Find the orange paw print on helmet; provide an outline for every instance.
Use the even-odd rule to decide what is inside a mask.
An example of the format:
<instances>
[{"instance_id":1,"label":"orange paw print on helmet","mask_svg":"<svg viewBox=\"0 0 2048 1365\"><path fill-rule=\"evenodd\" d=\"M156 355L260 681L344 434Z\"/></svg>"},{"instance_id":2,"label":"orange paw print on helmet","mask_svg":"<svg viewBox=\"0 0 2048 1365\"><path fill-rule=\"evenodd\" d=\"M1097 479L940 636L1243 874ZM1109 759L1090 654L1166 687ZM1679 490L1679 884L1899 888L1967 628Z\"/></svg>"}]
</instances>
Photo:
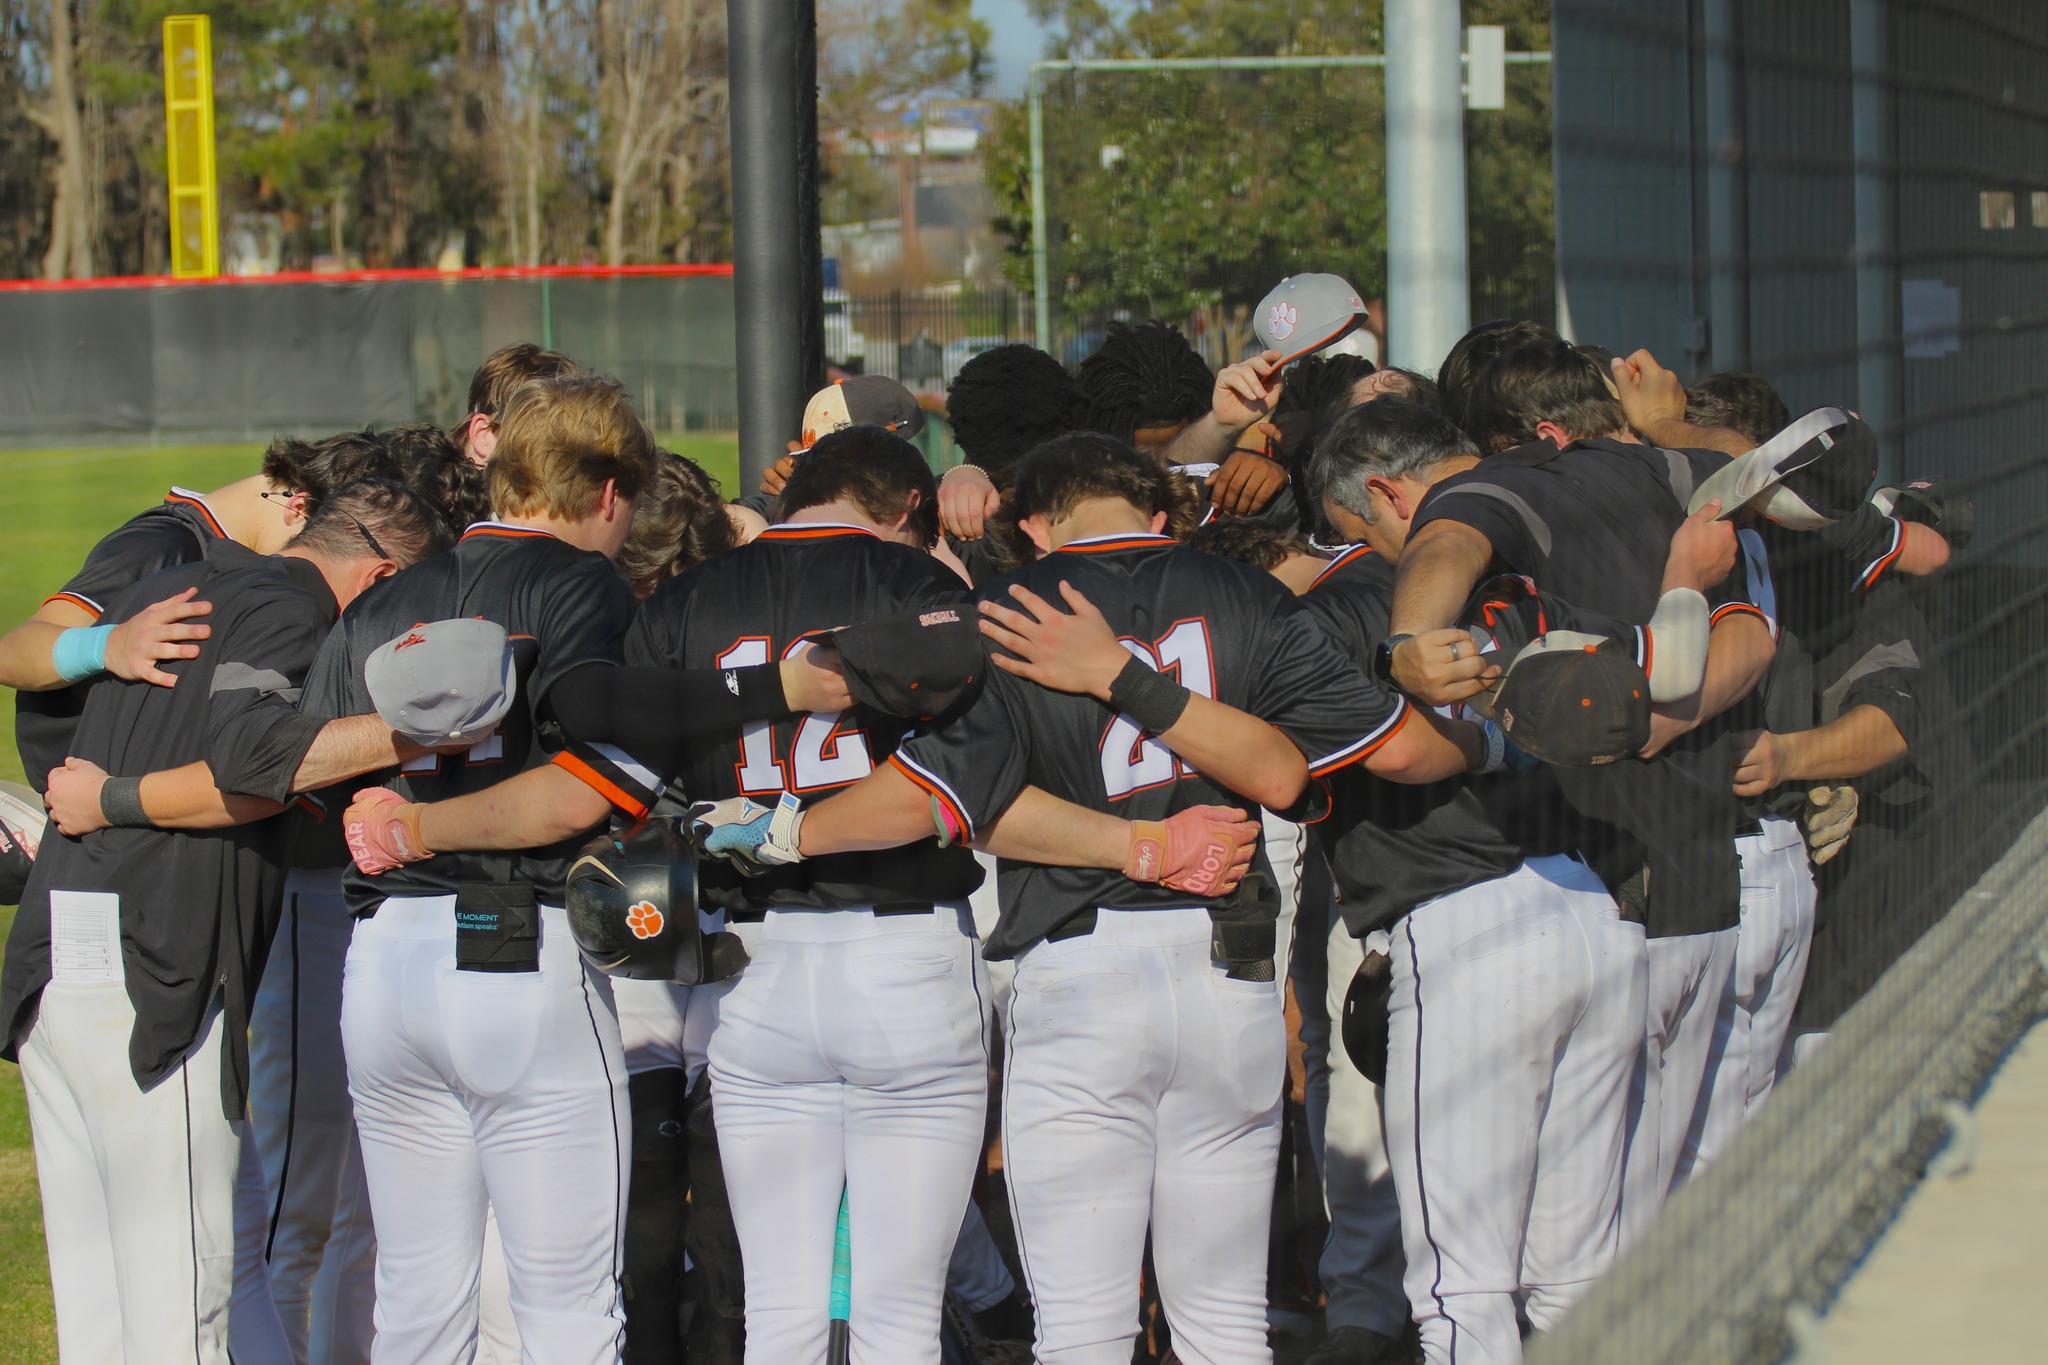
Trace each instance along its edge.
<instances>
[{"instance_id":1,"label":"orange paw print on helmet","mask_svg":"<svg viewBox=\"0 0 2048 1365\"><path fill-rule=\"evenodd\" d=\"M626 919L627 926L636 938L644 940L658 936L662 932L665 921L663 914L649 902L641 901L630 907Z\"/></svg>"}]
</instances>

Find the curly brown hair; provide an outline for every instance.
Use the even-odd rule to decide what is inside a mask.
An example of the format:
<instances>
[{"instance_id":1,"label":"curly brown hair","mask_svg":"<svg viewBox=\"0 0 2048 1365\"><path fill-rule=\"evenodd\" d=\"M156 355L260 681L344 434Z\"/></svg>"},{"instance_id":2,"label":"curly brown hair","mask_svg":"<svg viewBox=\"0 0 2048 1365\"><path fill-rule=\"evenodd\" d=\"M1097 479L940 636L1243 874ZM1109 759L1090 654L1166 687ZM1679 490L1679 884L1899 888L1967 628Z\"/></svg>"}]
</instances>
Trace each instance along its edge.
<instances>
[{"instance_id":1,"label":"curly brown hair","mask_svg":"<svg viewBox=\"0 0 2048 1365\"><path fill-rule=\"evenodd\" d=\"M673 452L657 449L655 480L641 496L628 538L616 559L638 598L645 599L665 580L735 545L737 537L718 483L696 463Z\"/></svg>"}]
</instances>

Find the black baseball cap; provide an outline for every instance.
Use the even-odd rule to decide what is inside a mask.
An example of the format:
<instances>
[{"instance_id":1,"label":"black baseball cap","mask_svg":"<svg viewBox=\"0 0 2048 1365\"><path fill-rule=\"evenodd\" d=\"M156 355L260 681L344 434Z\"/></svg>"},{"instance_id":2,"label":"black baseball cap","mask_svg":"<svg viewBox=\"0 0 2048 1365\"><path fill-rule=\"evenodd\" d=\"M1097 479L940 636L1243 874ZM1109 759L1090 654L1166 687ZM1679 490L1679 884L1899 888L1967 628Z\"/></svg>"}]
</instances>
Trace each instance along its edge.
<instances>
[{"instance_id":1,"label":"black baseball cap","mask_svg":"<svg viewBox=\"0 0 2048 1365\"><path fill-rule=\"evenodd\" d=\"M1649 740L1651 719L1650 686L1628 645L1576 631L1552 630L1520 649L1501 681L1492 711L1509 741L1540 761L1563 767L1594 767L1637 754Z\"/></svg>"},{"instance_id":2,"label":"black baseball cap","mask_svg":"<svg viewBox=\"0 0 2048 1365\"><path fill-rule=\"evenodd\" d=\"M837 650L849 689L859 703L886 714L925 722L944 713L965 697L985 673L987 656L975 611L964 607L942 607L887 617L849 627L809 634L802 638L816 646Z\"/></svg>"}]
</instances>

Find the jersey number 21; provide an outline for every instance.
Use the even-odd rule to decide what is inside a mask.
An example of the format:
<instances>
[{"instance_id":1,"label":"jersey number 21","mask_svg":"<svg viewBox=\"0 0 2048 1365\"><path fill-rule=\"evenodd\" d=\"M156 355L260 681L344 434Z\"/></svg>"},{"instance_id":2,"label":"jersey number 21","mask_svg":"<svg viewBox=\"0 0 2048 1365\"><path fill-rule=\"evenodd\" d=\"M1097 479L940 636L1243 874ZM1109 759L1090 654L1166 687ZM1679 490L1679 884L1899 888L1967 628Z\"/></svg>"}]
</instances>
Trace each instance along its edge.
<instances>
[{"instance_id":1,"label":"jersey number 21","mask_svg":"<svg viewBox=\"0 0 2048 1365\"><path fill-rule=\"evenodd\" d=\"M1106 797L1119 799L1140 790L1173 782L1190 773L1159 740L1145 737L1138 723L1120 713L1106 729L1101 744L1101 772ZM1122 642L1133 655L1155 671L1176 671L1180 684L1200 696L1214 697L1214 668L1205 623L1199 619L1180 621L1152 645L1126 637Z\"/></svg>"}]
</instances>

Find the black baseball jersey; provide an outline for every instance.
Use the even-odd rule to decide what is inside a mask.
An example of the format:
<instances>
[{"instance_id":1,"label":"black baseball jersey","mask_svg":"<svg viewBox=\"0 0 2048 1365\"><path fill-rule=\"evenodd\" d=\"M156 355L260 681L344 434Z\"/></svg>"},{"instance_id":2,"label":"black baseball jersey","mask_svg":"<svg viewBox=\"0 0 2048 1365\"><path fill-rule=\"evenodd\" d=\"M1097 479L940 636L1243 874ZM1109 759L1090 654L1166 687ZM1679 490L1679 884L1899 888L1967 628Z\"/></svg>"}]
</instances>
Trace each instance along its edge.
<instances>
[{"instance_id":1,"label":"black baseball jersey","mask_svg":"<svg viewBox=\"0 0 2048 1365\"><path fill-rule=\"evenodd\" d=\"M780 661L809 633L930 608L963 606L971 599L957 575L930 555L850 525L788 522L771 528L750 544L712 558L664 584L640 607L627 640L629 664L687 669L731 668ZM807 714L736 727L729 736L698 746L680 773L664 774L691 802L745 795L770 804L784 790L812 799L859 781L894 752L912 723L858 706L837 715ZM707 903L746 913L765 909L924 904L965 899L982 881L978 865L965 847L941 848L934 838L904 848L821 857L749 879L719 864L700 868L700 891Z\"/></svg>"},{"instance_id":2,"label":"black baseball jersey","mask_svg":"<svg viewBox=\"0 0 2048 1365\"><path fill-rule=\"evenodd\" d=\"M164 1077L189 1050L212 1006L220 1004L229 1065L223 1068L223 1105L232 1119L245 1113L249 1011L279 914L291 838L291 816L286 814L216 832L111 827L74 840L52 832L44 840L8 944L2 1010L8 1026L8 1058L33 1016L34 1004L50 973L50 891L113 892L119 896L125 982L137 1016L129 1044L136 1081L145 1087ZM115 621L194 585L214 607L196 658L165 663L181 681L172 689L105 676L92 685L70 751L118 776L134 777L205 761L222 791L260 794L277 728L293 719L300 686L336 615L336 601L318 570L306 559L260 555L222 539L203 561L155 573L115 599L105 617Z\"/></svg>"},{"instance_id":3,"label":"black baseball jersey","mask_svg":"<svg viewBox=\"0 0 2048 1365\"><path fill-rule=\"evenodd\" d=\"M133 517L99 541L77 573L46 601L65 600L100 620L106 607L137 583L163 569L204 559L213 546L230 540L201 495L174 486L163 503ZM16 695L16 735L26 777L38 793L46 791L47 771L63 763L93 680L88 679L69 687L43 692L23 692Z\"/></svg>"},{"instance_id":4,"label":"black baseball jersey","mask_svg":"<svg viewBox=\"0 0 2048 1365\"><path fill-rule=\"evenodd\" d=\"M1433 487L1418 508L1410 534L1437 520L1456 520L1487 535L1498 569L1529 575L1542 590L1591 612L1632 623L1646 622L1655 611L1672 536L1685 519L1684 502L1696 485L1729 458L1713 451L1673 451L1603 438L1558 448L1545 441L1495 455ZM1732 794L1730 733L1761 721L1760 703L1752 698L1682 737L1652 761L1632 759L1595 768L1555 770L1570 808L1588 821L1578 829L1557 828L1557 837L1575 845L1613 889L1648 864L1647 928L1653 937L1731 928L1739 919L1739 874L1733 840L1745 810ZM1754 612L1775 628L1768 600L1768 576L1750 556L1709 599L1716 622L1732 612Z\"/></svg>"},{"instance_id":5,"label":"black baseball jersey","mask_svg":"<svg viewBox=\"0 0 2048 1365\"><path fill-rule=\"evenodd\" d=\"M1428 900L1512 873L1528 855L1519 841L1503 833L1501 816L1489 807L1488 797L1511 811L1535 805L1545 787L1557 799L1548 768L1513 777L1462 776L1426 785L1397 784L1353 766L1331 777L1331 815L1311 827L1322 846L1340 894L1338 908L1351 932L1358 936L1387 925ZM1393 566L1368 546L1350 547L1326 567L1300 600L1302 607L1360 670L1369 670L1378 643L1387 635L1395 575Z\"/></svg>"},{"instance_id":6,"label":"black baseball jersey","mask_svg":"<svg viewBox=\"0 0 2048 1365\"><path fill-rule=\"evenodd\" d=\"M362 673L370 653L420 623L469 615L495 622L508 631L517 663L518 696L494 734L463 754L425 756L391 773L385 783L410 802L434 802L486 789L515 774L556 761L608 797L615 791L573 753L547 707L549 688L582 664L617 664L634 604L630 589L611 561L599 553L578 549L545 531L488 521L472 525L453 549L412 566L366 593L345 612L312 669L301 709L311 722L374 711ZM553 845L508 854L449 852L371 878L350 866L344 882L348 904L357 915L372 914L384 898L451 895L462 882L515 881L532 885L542 905L561 905L564 877L584 839L580 835Z\"/></svg>"},{"instance_id":7,"label":"black baseball jersey","mask_svg":"<svg viewBox=\"0 0 2048 1365\"><path fill-rule=\"evenodd\" d=\"M986 588L983 596L999 598L1016 582L1057 603L1061 581L1069 582L1098 608L1135 656L1195 691L1267 720L1285 732L1307 755L1312 776L1323 777L1374 752L1411 718L1411 707L1347 661L1280 583L1264 572L1188 548L1160 535L1128 534L1078 540ZM1197 804L1249 805L1184 764L1133 721L1089 697L1053 692L997 670L960 720L907 742L891 761L972 831L993 821L1028 784L1085 807L1133 820L1160 820ZM991 959L1014 957L1085 910L1173 908L1203 904L1180 891L1128 881L1119 871L999 861L1002 918L985 951Z\"/></svg>"}]
</instances>

